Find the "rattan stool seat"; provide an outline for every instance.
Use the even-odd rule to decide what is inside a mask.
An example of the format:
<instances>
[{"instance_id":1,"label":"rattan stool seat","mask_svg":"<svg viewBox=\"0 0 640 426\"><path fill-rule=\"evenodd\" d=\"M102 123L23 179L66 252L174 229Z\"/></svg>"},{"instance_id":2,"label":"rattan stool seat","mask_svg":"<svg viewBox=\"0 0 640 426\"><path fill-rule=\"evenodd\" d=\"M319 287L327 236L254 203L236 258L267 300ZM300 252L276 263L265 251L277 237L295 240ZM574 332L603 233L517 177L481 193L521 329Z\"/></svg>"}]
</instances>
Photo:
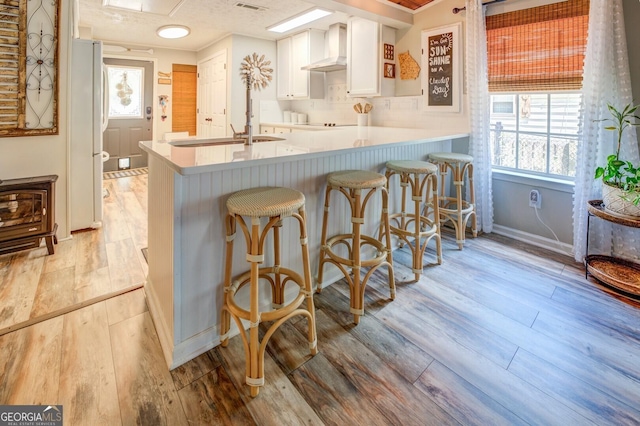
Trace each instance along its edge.
<instances>
[{"instance_id":1,"label":"rattan stool seat","mask_svg":"<svg viewBox=\"0 0 640 426\"><path fill-rule=\"evenodd\" d=\"M463 163L473 163L473 157L467 154L447 152L440 152L436 153L431 153L427 155L431 161L438 162Z\"/></svg>"},{"instance_id":2,"label":"rattan stool seat","mask_svg":"<svg viewBox=\"0 0 640 426\"><path fill-rule=\"evenodd\" d=\"M268 217L282 215L289 215L304 205L305 201L304 194L296 190L282 187L259 187L240 191L233 194L229 197L226 203L228 211L231 214L253 217Z\"/></svg>"},{"instance_id":3,"label":"rattan stool seat","mask_svg":"<svg viewBox=\"0 0 640 426\"><path fill-rule=\"evenodd\" d=\"M385 176L379 173L369 171L353 170L349 170L347 171L341 171L330 173L328 176L328 183L333 186L354 189L370 189L384 186L386 184L386 180Z\"/></svg>"},{"instance_id":4,"label":"rattan stool seat","mask_svg":"<svg viewBox=\"0 0 640 426\"><path fill-rule=\"evenodd\" d=\"M350 288L350 311L354 317L354 324L358 324L361 316L364 312L364 293L368 280L373 272L383 266L387 266L391 301L395 298L395 286L392 257L390 248L391 242L387 209L388 203L387 178L380 173L361 170L331 172L327 177L321 243L317 292L321 292L323 280L324 267L326 263L334 264L343 275ZM350 221L351 225L351 232L341 233L328 237L328 229L330 205L330 198L333 191L346 197L351 213ZM381 192L382 210L381 216L385 231L379 240L366 234L365 213L366 206L371 204L371 197L377 192ZM370 268L364 272L363 268Z\"/></svg>"},{"instance_id":5,"label":"rattan stool seat","mask_svg":"<svg viewBox=\"0 0 640 426\"><path fill-rule=\"evenodd\" d=\"M393 160L387 162L386 165L387 170L393 170L397 172L412 173L427 174L432 173L436 173L438 169L434 164L425 161L413 160Z\"/></svg>"},{"instance_id":6,"label":"rattan stool seat","mask_svg":"<svg viewBox=\"0 0 640 426\"><path fill-rule=\"evenodd\" d=\"M264 352L268 341L279 326L292 317L300 315L308 319L308 342L311 355L317 354L316 328L309 257L304 195L297 190L280 187L261 187L236 192L227 198L225 271L224 286L224 303L222 311L220 340L223 347L228 345L231 317L236 324L244 344L246 360L246 383L251 389L251 396L258 396L260 386L264 386ZM281 239L280 232L284 225L291 221L298 223L299 238L302 257L301 265L295 265L302 270L302 274L286 265L281 265L280 244ZM246 242L246 261L251 267L232 279L234 243L238 227L244 237L240 240ZM260 299L261 283L271 291L271 309L265 308ZM270 233L273 237L273 266L265 263L271 258L265 254L265 246ZM238 303L236 296L239 290L245 286L249 287L249 302ZM298 285L298 294L289 296L284 290L288 284ZM258 328L262 322L269 323L261 340ZM243 320L249 323L249 334L244 329ZM263 216L269 219L264 225Z\"/></svg>"}]
</instances>

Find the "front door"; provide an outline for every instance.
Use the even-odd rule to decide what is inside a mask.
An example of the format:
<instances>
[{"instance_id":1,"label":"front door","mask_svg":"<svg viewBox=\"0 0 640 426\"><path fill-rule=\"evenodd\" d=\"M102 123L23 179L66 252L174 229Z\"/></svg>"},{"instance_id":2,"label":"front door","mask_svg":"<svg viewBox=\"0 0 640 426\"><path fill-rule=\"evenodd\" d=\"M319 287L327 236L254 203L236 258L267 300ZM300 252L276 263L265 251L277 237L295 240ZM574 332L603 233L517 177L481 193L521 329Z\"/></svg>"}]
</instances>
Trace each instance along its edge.
<instances>
[{"instance_id":1,"label":"front door","mask_svg":"<svg viewBox=\"0 0 640 426\"><path fill-rule=\"evenodd\" d=\"M153 63L148 61L108 58L103 58L106 70L108 105L106 109L108 116L108 125L103 135L103 149L109 153L110 158L104 164L104 171L111 171L143 167L147 167L147 154L138 147L140 141L152 139L153 111Z\"/></svg>"}]
</instances>

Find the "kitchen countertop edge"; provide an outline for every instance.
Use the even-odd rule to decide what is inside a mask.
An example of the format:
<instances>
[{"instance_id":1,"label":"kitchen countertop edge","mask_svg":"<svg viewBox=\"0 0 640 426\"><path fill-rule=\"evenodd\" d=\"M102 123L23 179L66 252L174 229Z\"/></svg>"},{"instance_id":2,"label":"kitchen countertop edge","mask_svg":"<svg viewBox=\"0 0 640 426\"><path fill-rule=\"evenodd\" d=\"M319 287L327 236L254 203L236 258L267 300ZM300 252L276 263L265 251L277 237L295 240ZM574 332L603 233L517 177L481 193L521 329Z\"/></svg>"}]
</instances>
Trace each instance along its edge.
<instances>
[{"instance_id":1,"label":"kitchen countertop edge","mask_svg":"<svg viewBox=\"0 0 640 426\"><path fill-rule=\"evenodd\" d=\"M469 137L469 133L447 132L433 136L426 136L413 139L402 139L360 146L352 146L353 138L345 138L348 142L343 147L321 151L300 153L291 155L263 158L249 159L239 162L229 161L212 164L192 165L187 166L178 164L157 149L161 144L169 144L165 141L142 141L138 144L144 151L160 160L180 175L186 176L237 168L288 162L329 156L346 151L358 151L365 152L371 150L377 150L386 146L418 144L428 142L438 142ZM427 129L392 128L400 132L418 132L422 130L428 133ZM285 143L289 142L285 133L283 140L278 142L261 142L259 145ZM390 129L391 128L370 126L366 128L375 131L379 129ZM336 128L335 133L340 130L345 128ZM334 130L327 130L327 132L334 132ZM340 136L337 132L336 137Z\"/></svg>"}]
</instances>

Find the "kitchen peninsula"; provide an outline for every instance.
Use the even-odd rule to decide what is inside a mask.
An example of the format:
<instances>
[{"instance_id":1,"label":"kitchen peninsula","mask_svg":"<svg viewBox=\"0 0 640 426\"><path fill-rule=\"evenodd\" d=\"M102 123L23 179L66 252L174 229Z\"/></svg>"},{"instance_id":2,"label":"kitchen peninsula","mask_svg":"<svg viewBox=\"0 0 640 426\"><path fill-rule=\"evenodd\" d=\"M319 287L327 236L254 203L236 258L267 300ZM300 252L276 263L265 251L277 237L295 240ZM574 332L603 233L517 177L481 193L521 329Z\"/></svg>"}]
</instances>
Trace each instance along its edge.
<instances>
[{"instance_id":1,"label":"kitchen peninsula","mask_svg":"<svg viewBox=\"0 0 640 426\"><path fill-rule=\"evenodd\" d=\"M386 161L393 159L425 159L428 152L451 151L452 140L468 138L468 133L435 129L414 129L351 126L332 130L278 134L279 141L254 143L250 146L235 144L207 146L206 140L166 141L144 141L139 144L149 155L149 228L148 245L149 272L145 287L148 303L168 366L172 369L219 344L219 325L223 296L226 199L231 193L243 189L261 186L282 186L294 188L305 194L312 275L317 273L326 174L334 171L352 169L383 171ZM296 232L289 234L285 226L281 241L283 263L296 270L301 263ZM244 243L235 244L233 275L246 269ZM348 227L348 206L332 201L332 211L346 220L335 227ZM341 278L336 268L327 268L323 287ZM390 206L399 202L398 197L391 195ZM380 209L373 206L367 210L373 212ZM375 224L378 219L372 218L367 223ZM241 304L244 296L239 292L238 299Z\"/></svg>"}]
</instances>

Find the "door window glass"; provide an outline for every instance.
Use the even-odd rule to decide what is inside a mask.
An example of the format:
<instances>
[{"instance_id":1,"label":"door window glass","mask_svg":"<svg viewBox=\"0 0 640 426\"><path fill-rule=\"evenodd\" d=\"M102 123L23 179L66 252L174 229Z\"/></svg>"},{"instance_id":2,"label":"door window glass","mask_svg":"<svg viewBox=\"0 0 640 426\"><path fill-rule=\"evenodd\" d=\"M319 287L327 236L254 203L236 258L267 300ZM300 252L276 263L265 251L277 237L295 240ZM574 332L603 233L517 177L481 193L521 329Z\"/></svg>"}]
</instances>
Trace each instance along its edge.
<instances>
[{"instance_id":1,"label":"door window glass","mask_svg":"<svg viewBox=\"0 0 640 426\"><path fill-rule=\"evenodd\" d=\"M107 65L108 89L108 96L109 100L108 115L109 119L143 118L143 102L144 68L113 65Z\"/></svg>"}]
</instances>

